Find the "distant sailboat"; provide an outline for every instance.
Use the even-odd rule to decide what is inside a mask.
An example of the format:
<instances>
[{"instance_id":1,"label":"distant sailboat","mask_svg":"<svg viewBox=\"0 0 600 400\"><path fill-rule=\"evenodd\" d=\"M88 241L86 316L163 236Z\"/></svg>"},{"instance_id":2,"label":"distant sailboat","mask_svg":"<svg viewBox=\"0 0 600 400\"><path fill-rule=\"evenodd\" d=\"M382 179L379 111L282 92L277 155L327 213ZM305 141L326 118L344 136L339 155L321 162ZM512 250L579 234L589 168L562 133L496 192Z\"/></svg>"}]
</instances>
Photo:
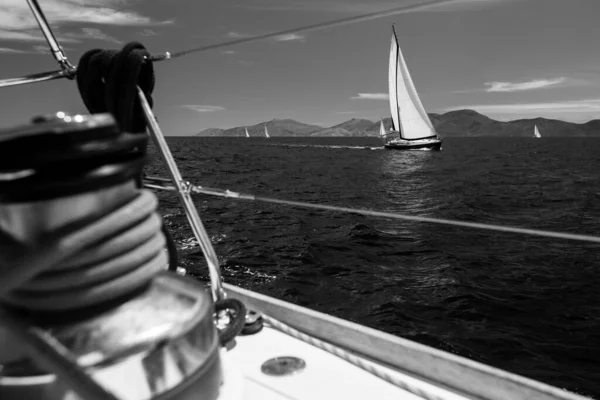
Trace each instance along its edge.
<instances>
[{"instance_id":1,"label":"distant sailboat","mask_svg":"<svg viewBox=\"0 0 600 400\"><path fill-rule=\"evenodd\" d=\"M381 119L380 124L380 128L379 135L381 138L385 138L386 134L385 128L384 126L383 119Z\"/></svg>"},{"instance_id":2,"label":"distant sailboat","mask_svg":"<svg viewBox=\"0 0 600 400\"><path fill-rule=\"evenodd\" d=\"M248 131L246 127L245 129L246 138L247 136L249 139L250 136Z\"/></svg>"},{"instance_id":3,"label":"distant sailboat","mask_svg":"<svg viewBox=\"0 0 600 400\"><path fill-rule=\"evenodd\" d=\"M541 138L541 135L537 126L538 125L534 125L534 137L537 138Z\"/></svg>"},{"instance_id":4,"label":"distant sailboat","mask_svg":"<svg viewBox=\"0 0 600 400\"><path fill-rule=\"evenodd\" d=\"M265 129L265 134L266 138L270 138L266 124L264 127Z\"/></svg>"},{"instance_id":5,"label":"distant sailboat","mask_svg":"<svg viewBox=\"0 0 600 400\"><path fill-rule=\"evenodd\" d=\"M442 142L438 136L420 100L413 83L398 42L394 27L391 42L389 65L389 97L392 122L392 134L398 134L389 136L384 146L389 149L410 150L423 149L440 150Z\"/></svg>"}]
</instances>

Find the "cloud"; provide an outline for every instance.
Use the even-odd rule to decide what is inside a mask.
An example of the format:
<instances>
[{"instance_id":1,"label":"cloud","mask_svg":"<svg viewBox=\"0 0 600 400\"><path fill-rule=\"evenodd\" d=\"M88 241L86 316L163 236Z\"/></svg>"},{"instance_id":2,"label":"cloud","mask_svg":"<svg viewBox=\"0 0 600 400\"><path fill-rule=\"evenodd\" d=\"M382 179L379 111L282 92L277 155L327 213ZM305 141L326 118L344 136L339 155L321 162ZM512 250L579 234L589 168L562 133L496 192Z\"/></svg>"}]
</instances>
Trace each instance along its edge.
<instances>
[{"instance_id":1,"label":"cloud","mask_svg":"<svg viewBox=\"0 0 600 400\"><path fill-rule=\"evenodd\" d=\"M158 34L158 33L151 29L145 29L140 32L141 37L142 36L146 36L148 37L153 36L157 36Z\"/></svg>"},{"instance_id":2,"label":"cloud","mask_svg":"<svg viewBox=\"0 0 600 400\"><path fill-rule=\"evenodd\" d=\"M388 100L389 98L389 94L385 93L358 93L358 95L356 96L351 97L351 99L359 99L378 100Z\"/></svg>"},{"instance_id":3,"label":"cloud","mask_svg":"<svg viewBox=\"0 0 600 400\"><path fill-rule=\"evenodd\" d=\"M236 51L232 50L225 50L227 51L222 51L222 54L227 55L231 55L236 54Z\"/></svg>"},{"instance_id":4,"label":"cloud","mask_svg":"<svg viewBox=\"0 0 600 400\"><path fill-rule=\"evenodd\" d=\"M51 54L50 49L45 45L35 45L28 49L19 49L8 47L0 47L0 53L17 54L42 54L47 55ZM62 50L70 50L70 49L60 46Z\"/></svg>"},{"instance_id":5,"label":"cloud","mask_svg":"<svg viewBox=\"0 0 600 400\"><path fill-rule=\"evenodd\" d=\"M275 40L279 42L298 41L304 41L305 37L305 36L297 34L287 34L276 37Z\"/></svg>"},{"instance_id":6,"label":"cloud","mask_svg":"<svg viewBox=\"0 0 600 400\"><path fill-rule=\"evenodd\" d=\"M293 33L289 34L284 34L273 38L274 41L279 42L300 41L304 41L305 37L306 36L298 34ZM225 36L231 39L239 39L248 38L253 35L246 33L242 33L234 31L229 31Z\"/></svg>"},{"instance_id":7,"label":"cloud","mask_svg":"<svg viewBox=\"0 0 600 400\"><path fill-rule=\"evenodd\" d=\"M233 31L229 31L226 36L230 38L246 38L250 36L249 34L241 33Z\"/></svg>"},{"instance_id":8,"label":"cloud","mask_svg":"<svg viewBox=\"0 0 600 400\"><path fill-rule=\"evenodd\" d=\"M504 93L528 91L549 88L563 88L568 87L595 86L599 86L598 74L581 74L580 72L579 77L561 77L549 79L543 78L520 82L510 82L496 81L484 83L485 88L456 90L451 93L480 93L484 92L491 93Z\"/></svg>"},{"instance_id":9,"label":"cloud","mask_svg":"<svg viewBox=\"0 0 600 400\"><path fill-rule=\"evenodd\" d=\"M87 39L99 40L119 44L123 42L103 32L99 29L95 28L81 28L82 35L75 34L70 36L75 38L79 37Z\"/></svg>"},{"instance_id":10,"label":"cloud","mask_svg":"<svg viewBox=\"0 0 600 400\"><path fill-rule=\"evenodd\" d=\"M25 51L11 48L4 47L0 47L0 53L10 53L14 54L25 53Z\"/></svg>"},{"instance_id":11,"label":"cloud","mask_svg":"<svg viewBox=\"0 0 600 400\"><path fill-rule=\"evenodd\" d=\"M524 91L540 89L558 85L564 83L567 79L564 77L558 77L560 78L548 79L540 79L532 80L524 82L503 82L497 81L484 83L485 86L489 86L484 90L487 92L509 92Z\"/></svg>"},{"instance_id":12,"label":"cloud","mask_svg":"<svg viewBox=\"0 0 600 400\"><path fill-rule=\"evenodd\" d=\"M456 107L448 108L442 111L450 111L464 109L472 109L485 114L510 117L510 116L527 117L539 117L543 116L553 118L564 117L570 119L579 119L597 117L600 112L600 98L593 98L589 99L571 100L557 102L527 103L504 104L484 105L463 105Z\"/></svg>"},{"instance_id":13,"label":"cloud","mask_svg":"<svg viewBox=\"0 0 600 400\"><path fill-rule=\"evenodd\" d=\"M47 45L35 45L31 47L32 51L28 51L28 53L42 54L47 55L52 53ZM73 50L73 49L66 47L60 46L60 48L64 51L68 51Z\"/></svg>"},{"instance_id":14,"label":"cloud","mask_svg":"<svg viewBox=\"0 0 600 400\"><path fill-rule=\"evenodd\" d=\"M193 111L200 112L212 112L223 111L226 109L225 108L221 106L205 105L183 105L182 107L186 108Z\"/></svg>"},{"instance_id":15,"label":"cloud","mask_svg":"<svg viewBox=\"0 0 600 400\"><path fill-rule=\"evenodd\" d=\"M0 29L0 40L9 41L28 41L41 42L46 41L42 34L38 31L28 32L23 32L15 31L4 29Z\"/></svg>"},{"instance_id":16,"label":"cloud","mask_svg":"<svg viewBox=\"0 0 600 400\"><path fill-rule=\"evenodd\" d=\"M39 54L43 54L48 55L46 54L51 54L50 48L46 45L36 45L32 46L32 52ZM62 50L64 51L68 50L61 46Z\"/></svg>"},{"instance_id":17,"label":"cloud","mask_svg":"<svg viewBox=\"0 0 600 400\"><path fill-rule=\"evenodd\" d=\"M138 26L164 24L172 23L172 20L159 22L132 10L127 10L127 5L133 0L45 0L42 5L46 17L55 29L64 25L75 23L82 23L127 26ZM3 0L0 4L0 40L27 41L35 41L44 40L40 33L36 22L26 2L21 0Z\"/></svg>"}]
</instances>

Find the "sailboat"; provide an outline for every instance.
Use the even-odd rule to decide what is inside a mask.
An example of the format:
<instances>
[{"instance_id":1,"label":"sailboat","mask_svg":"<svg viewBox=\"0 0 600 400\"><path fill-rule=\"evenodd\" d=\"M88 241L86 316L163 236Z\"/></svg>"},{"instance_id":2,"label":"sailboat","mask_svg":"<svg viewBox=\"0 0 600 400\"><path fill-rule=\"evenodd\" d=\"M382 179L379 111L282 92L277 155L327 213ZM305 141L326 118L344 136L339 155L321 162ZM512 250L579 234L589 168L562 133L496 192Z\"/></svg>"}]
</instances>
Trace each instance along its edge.
<instances>
[{"instance_id":1,"label":"sailboat","mask_svg":"<svg viewBox=\"0 0 600 400\"><path fill-rule=\"evenodd\" d=\"M420 100L413 83L397 39L395 28L392 26L392 32L389 62L389 98L392 121L392 134L387 139L385 145L386 149L409 150L425 149L430 150L440 150L442 143L435 130Z\"/></svg>"},{"instance_id":2,"label":"sailboat","mask_svg":"<svg viewBox=\"0 0 600 400\"><path fill-rule=\"evenodd\" d=\"M270 138L270 136L268 132L268 129L266 125L264 125L265 134L266 138Z\"/></svg>"},{"instance_id":3,"label":"sailboat","mask_svg":"<svg viewBox=\"0 0 600 400\"><path fill-rule=\"evenodd\" d=\"M537 126L538 125L534 125L534 138L541 138L541 135Z\"/></svg>"},{"instance_id":4,"label":"sailboat","mask_svg":"<svg viewBox=\"0 0 600 400\"><path fill-rule=\"evenodd\" d=\"M245 130L245 134L248 139L250 136L248 131L246 127Z\"/></svg>"},{"instance_id":5,"label":"sailboat","mask_svg":"<svg viewBox=\"0 0 600 400\"><path fill-rule=\"evenodd\" d=\"M380 126L379 135L381 138L385 138L386 134L385 128L384 125L382 117L380 121Z\"/></svg>"},{"instance_id":6,"label":"sailboat","mask_svg":"<svg viewBox=\"0 0 600 400\"><path fill-rule=\"evenodd\" d=\"M193 192L255 201L258 196L194 185L183 179L146 96L133 79L115 87L128 93L137 93L144 127L135 134L120 128L112 114L71 115L61 112L35 119L29 124L0 131L0 150L19 156L4 158L0 170L5 178L0 206L2 233L11 240L4 240L0 270L0 400L38 399L43 400L101 400L201 399L206 400L363 399L368 398L446 400L586 400L581 396L368 327L222 282L218 257L192 198ZM156 211L158 199L153 192L138 186L137 177L142 174L148 135L169 170L170 179L145 177L144 187L175 192L202 251L210 277L210 288L177 268L176 249ZM61 70L0 81L0 88L74 76L77 68L69 63L52 32L37 0L27 0ZM136 62L143 62L144 53L125 52L129 45L116 55L137 57ZM296 206L322 207L317 204L286 201ZM93 82L102 88L102 75L97 73Z\"/></svg>"}]
</instances>

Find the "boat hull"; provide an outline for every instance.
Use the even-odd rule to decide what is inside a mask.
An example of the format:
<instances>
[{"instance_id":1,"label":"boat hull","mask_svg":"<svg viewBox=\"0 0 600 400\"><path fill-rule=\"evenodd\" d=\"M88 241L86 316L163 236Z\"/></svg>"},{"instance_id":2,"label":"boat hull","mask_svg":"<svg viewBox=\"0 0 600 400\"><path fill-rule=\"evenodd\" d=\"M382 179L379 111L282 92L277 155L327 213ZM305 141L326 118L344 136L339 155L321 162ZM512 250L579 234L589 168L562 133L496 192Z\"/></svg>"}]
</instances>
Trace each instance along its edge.
<instances>
[{"instance_id":1,"label":"boat hull","mask_svg":"<svg viewBox=\"0 0 600 400\"><path fill-rule=\"evenodd\" d=\"M393 140L385 143L384 148L392 150L426 150L439 151L441 150L442 142L440 139L427 139L423 140Z\"/></svg>"}]
</instances>

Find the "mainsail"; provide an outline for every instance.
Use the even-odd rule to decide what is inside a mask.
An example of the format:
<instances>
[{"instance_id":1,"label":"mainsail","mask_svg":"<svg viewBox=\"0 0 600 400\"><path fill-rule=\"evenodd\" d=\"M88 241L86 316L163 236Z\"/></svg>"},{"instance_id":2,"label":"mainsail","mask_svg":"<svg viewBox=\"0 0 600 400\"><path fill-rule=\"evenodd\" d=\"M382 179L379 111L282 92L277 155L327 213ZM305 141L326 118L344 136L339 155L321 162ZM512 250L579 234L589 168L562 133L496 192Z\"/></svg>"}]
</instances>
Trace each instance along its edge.
<instances>
[{"instance_id":1,"label":"mainsail","mask_svg":"<svg viewBox=\"0 0 600 400\"><path fill-rule=\"evenodd\" d=\"M246 138L247 136L249 139L250 136L248 131L246 127L245 129Z\"/></svg>"},{"instance_id":2,"label":"mainsail","mask_svg":"<svg viewBox=\"0 0 600 400\"><path fill-rule=\"evenodd\" d=\"M541 135L537 126L538 125L534 125L534 137L537 138L541 138Z\"/></svg>"},{"instance_id":3,"label":"mainsail","mask_svg":"<svg viewBox=\"0 0 600 400\"><path fill-rule=\"evenodd\" d=\"M393 126L393 130L399 132L401 138L406 139L419 139L436 136L436 132L420 100L413 83L398 42L395 29L393 29L390 52L389 69L389 100Z\"/></svg>"},{"instance_id":4,"label":"mainsail","mask_svg":"<svg viewBox=\"0 0 600 400\"><path fill-rule=\"evenodd\" d=\"M383 120L382 118L380 124L380 129L379 133L380 137L385 137L386 134L384 125Z\"/></svg>"},{"instance_id":5,"label":"mainsail","mask_svg":"<svg viewBox=\"0 0 600 400\"><path fill-rule=\"evenodd\" d=\"M266 125L264 126L265 130L265 136L268 138L270 138L267 127Z\"/></svg>"}]
</instances>

